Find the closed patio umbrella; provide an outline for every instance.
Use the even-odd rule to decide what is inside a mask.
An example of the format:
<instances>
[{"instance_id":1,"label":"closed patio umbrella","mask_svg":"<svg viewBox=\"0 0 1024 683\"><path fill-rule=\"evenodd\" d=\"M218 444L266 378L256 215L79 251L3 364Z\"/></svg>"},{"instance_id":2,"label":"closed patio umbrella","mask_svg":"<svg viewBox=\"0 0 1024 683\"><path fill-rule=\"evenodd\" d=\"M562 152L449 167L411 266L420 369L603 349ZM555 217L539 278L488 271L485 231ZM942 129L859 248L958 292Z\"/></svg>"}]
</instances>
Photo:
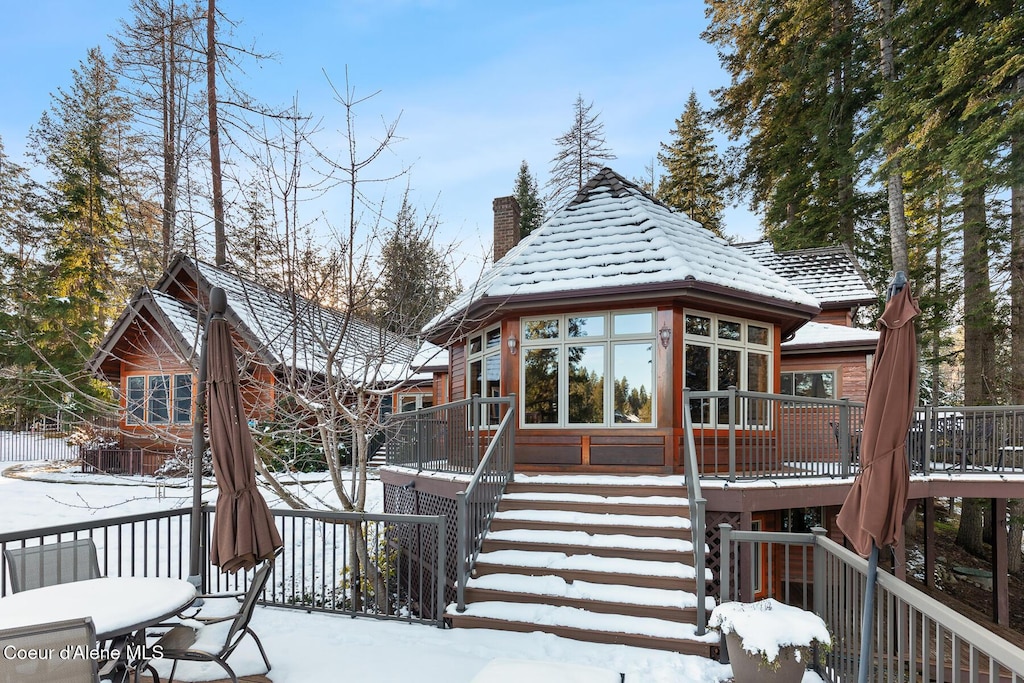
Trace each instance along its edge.
<instances>
[{"instance_id":1,"label":"closed patio umbrella","mask_svg":"<svg viewBox=\"0 0 1024 683\"><path fill-rule=\"evenodd\" d=\"M268 506L256 487L254 446L243 407L241 392L229 325L222 317L212 317L208 326L207 393L209 439L214 471L219 488L210 551L211 562L226 572L250 569L263 560L272 558L282 542Z\"/></svg>"},{"instance_id":2,"label":"closed patio umbrella","mask_svg":"<svg viewBox=\"0 0 1024 683\"><path fill-rule=\"evenodd\" d=\"M909 484L909 471L906 455L906 441L916 404L917 350L913 319L921 313L901 271L896 277L883 313L879 321L880 333L867 394L860 446L861 469L835 521L860 555L870 558L865 599L861 655L860 681L866 680L870 649L870 626L879 548L896 544L900 537Z\"/></svg>"}]
</instances>

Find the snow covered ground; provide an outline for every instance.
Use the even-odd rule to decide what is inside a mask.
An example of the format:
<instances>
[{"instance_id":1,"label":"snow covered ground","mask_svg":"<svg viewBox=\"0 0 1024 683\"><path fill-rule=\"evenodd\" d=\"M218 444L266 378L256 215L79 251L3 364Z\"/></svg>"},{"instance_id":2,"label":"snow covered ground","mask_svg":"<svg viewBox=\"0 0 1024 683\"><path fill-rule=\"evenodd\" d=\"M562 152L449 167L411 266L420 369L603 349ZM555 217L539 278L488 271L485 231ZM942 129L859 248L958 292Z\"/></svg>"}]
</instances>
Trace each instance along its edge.
<instances>
[{"instance_id":1,"label":"snow covered ground","mask_svg":"<svg viewBox=\"0 0 1024 683\"><path fill-rule=\"evenodd\" d=\"M493 660L513 659L533 662L516 667L518 676L533 683L571 683L576 680L550 663L571 663L626 673L627 683L718 683L731 679L730 667L703 658L632 647L583 643L537 632L526 634L477 629L440 629L428 626L317 614L278 608L257 608L252 627L260 634L274 668L269 677L276 683L341 680L383 682L416 680L425 683L468 683ZM0 477L0 533L70 522L188 506L191 493L184 481L169 481L160 486L150 478L85 475L59 468L46 472L36 470L29 478ZM240 675L260 673L263 667L255 647L246 642L230 659ZM217 667L178 671L184 681L223 677ZM372 496L373 508L380 510L381 487L375 484ZM804 683L820 683L820 678L809 672ZM0 462L0 468L9 469L20 464ZM212 501L214 493L208 490L204 497ZM272 507L277 502L268 495Z\"/></svg>"}]
</instances>

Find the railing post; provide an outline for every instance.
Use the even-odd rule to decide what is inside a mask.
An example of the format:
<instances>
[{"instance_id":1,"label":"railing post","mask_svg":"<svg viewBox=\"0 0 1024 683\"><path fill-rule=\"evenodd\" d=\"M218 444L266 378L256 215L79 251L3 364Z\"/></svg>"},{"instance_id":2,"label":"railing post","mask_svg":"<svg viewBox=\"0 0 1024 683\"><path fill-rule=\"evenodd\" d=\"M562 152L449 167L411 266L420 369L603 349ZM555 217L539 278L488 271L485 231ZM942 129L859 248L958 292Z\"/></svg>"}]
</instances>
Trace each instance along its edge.
<instances>
[{"instance_id":1,"label":"railing post","mask_svg":"<svg viewBox=\"0 0 1024 683\"><path fill-rule=\"evenodd\" d=\"M707 584L705 574L705 557L704 548L706 539L705 520L706 499L700 498L695 501L696 514L691 516L691 520L695 523L691 524L691 540L693 547L694 565L696 577L696 590L697 610L696 635L700 636L705 634L707 620L705 600Z\"/></svg>"},{"instance_id":2,"label":"railing post","mask_svg":"<svg viewBox=\"0 0 1024 683\"><path fill-rule=\"evenodd\" d=\"M845 478L850 476L851 472L851 453L850 422L851 412L848 398L844 397L840 399L841 403L839 407L839 428L838 435L841 463L841 476Z\"/></svg>"},{"instance_id":3,"label":"railing post","mask_svg":"<svg viewBox=\"0 0 1024 683\"><path fill-rule=\"evenodd\" d=\"M720 540L720 579L719 602L732 601L730 581L731 577L731 536L732 526L726 523L719 524Z\"/></svg>"},{"instance_id":4,"label":"railing post","mask_svg":"<svg viewBox=\"0 0 1024 683\"><path fill-rule=\"evenodd\" d=\"M480 413L481 403L479 394L473 394L471 398L471 403L470 407L471 413L471 420L473 439L473 451L474 458L473 467L474 471L480 462Z\"/></svg>"},{"instance_id":5,"label":"railing post","mask_svg":"<svg viewBox=\"0 0 1024 683\"><path fill-rule=\"evenodd\" d=\"M414 430L413 447L416 453L417 471L422 473L423 467L423 448L424 440L422 439L421 428L421 422L420 411L418 410L414 412Z\"/></svg>"},{"instance_id":6,"label":"railing post","mask_svg":"<svg viewBox=\"0 0 1024 683\"><path fill-rule=\"evenodd\" d=\"M509 398L510 402L509 407L509 411L513 414L509 425L508 436L509 446L508 455L509 459L508 480L509 484L514 481L515 461L515 437L517 426L517 397L515 393L510 393Z\"/></svg>"},{"instance_id":7,"label":"railing post","mask_svg":"<svg viewBox=\"0 0 1024 683\"><path fill-rule=\"evenodd\" d=\"M445 517L441 517L437 524L438 534L438 539L436 577L436 606L437 614L436 621L438 627L443 629L445 626L444 618L446 603L445 596L445 591L447 579L446 568L447 540L447 521Z\"/></svg>"},{"instance_id":8,"label":"railing post","mask_svg":"<svg viewBox=\"0 0 1024 683\"><path fill-rule=\"evenodd\" d=\"M456 556L457 570L457 612L465 612L465 588L467 580L467 564L466 560L468 553L468 511L465 491L456 492L457 524L457 552Z\"/></svg>"},{"instance_id":9,"label":"railing post","mask_svg":"<svg viewBox=\"0 0 1024 683\"><path fill-rule=\"evenodd\" d=\"M727 388L729 393L728 402L728 419L729 423L728 427L729 473L729 481L735 482L737 478L736 471L736 416L737 386L731 386Z\"/></svg>"},{"instance_id":10,"label":"railing post","mask_svg":"<svg viewBox=\"0 0 1024 683\"><path fill-rule=\"evenodd\" d=\"M925 415L923 427L923 441L924 443L922 457L922 474L927 475L931 472L931 460L933 451L932 447L933 441L934 409L933 404L925 407Z\"/></svg>"},{"instance_id":11,"label":"railing post","mask_svg":"<svg viewBox=\"0 0 1024 683\"><path fill-rule=\"evenodd\" d=\"M826 529L819 527L813 527L810 531L814 534L813 557L813 582L812 611L824 620L828 624L833 623L829 615L824 614L825 607L826 559L826 553L821 540L827 537ZM819 645L816 640L812 645L812 669L819 673Z\"/></svg>"}]
</instances>

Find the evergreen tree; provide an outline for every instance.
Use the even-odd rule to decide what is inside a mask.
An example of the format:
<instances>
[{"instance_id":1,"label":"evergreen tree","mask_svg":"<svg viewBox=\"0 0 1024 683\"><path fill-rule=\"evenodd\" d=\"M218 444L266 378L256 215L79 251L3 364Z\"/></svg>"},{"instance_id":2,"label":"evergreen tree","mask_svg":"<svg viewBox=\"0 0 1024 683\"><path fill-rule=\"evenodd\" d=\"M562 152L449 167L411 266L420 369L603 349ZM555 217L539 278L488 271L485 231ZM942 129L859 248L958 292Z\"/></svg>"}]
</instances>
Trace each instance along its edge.
<instances>
[{"instance_id":1,"label":"evergreen tree","mask_svg":"<svg viewBox=\"0 0 1024 683\"><path fill-rule=\"evenodd\" d=\"M46 260L38 274L31 343L49 372L55 372L61 395L72 387L88 394L97 394L96 385L84 375L83 364L105 333L124 300L120 290L126 186L129 176L123 171L135 156L127 149L129 110L118 91L116 80L99 48L93 48L78 69L73 71L70 90L59 89L50 108L31 133L31 151L52 177L45 217Z\"/></svg>"},{"instance_id":2,"label":"evergreen tree","mask_svg":"<svg viewBox=\"0 0 1024 683\"><path fill-rule=\"evenodd\" d=\"M658 158L666 172L658 185L657 198L669 206L681 211L717 235L722 236L724 168L714 146L709 118L700 105L695 92L691 92L684 111L676 120L670 144L662 143Z\"/></svg>"},{"instance_id":3,"label":"evergreen tree","mask_svg":"<svg viewBox=\"0 0 1024 683\"><path fill-rule=\"evenodd\" d=\"M538 184L534 175L530 172L527 162L523 160L519 169L514 188L514 195L519 204L521 216L520 229L520 239L526 237L543 223L545 210L544 202L539 195Z\"/></svg>"},{"instance_id":4,"label":"evergreen tree","mask_svg":"<svg viewBox=\"0 0 1024 683\"><path fill-rule=\"evenodd\" d=\"M547 184L548 190L546 205L557 211L574 196L592 176L596 174L607 162L616 158L607 146L604 137L604 126L598 119L599 113L590 114L594 103L586 104L579 94L574 104L573 123L569 130L554 140L558 150L552 161L551 176Z\"/></svg>"},{"instance_id":5,"label":"evergreen tree","mask_svg":"<svg viewBox=\"0 0 1024 683\"><path fill-rule=\"evenodd\" d=\"M447 255L434 246L432 239L439 222L435 215L429 214L422 220L418 219L415 208L410 204L407 191L381 253L381 275L375 296L375 316L382 325L399 334L411 337L417 336L425 324L451 302L458 290Z\"/></svg>"},{"instance_id":6,"label":"evergreen tree","mask_svg":"<svg viewBox=\"0 0 1024 683\"><path fill-rule=\"evenodd\" d=\"M781 249L843 244L855 248L856 227L873 216L876 207L872 193L856 183L863 173L862 162L855 149L857 121L873 95L875 85L866 60L870 47L866 39L867 11L863 4L848 0L707 0L709 24L702 37L718 48L723 67L732 77L730 85L714 92L718 106L713 115L733 140L743 140L734 152L733 181L737 189L750 195L752 209L763 212L767 236Z\"/></svg>"}]
</instances>

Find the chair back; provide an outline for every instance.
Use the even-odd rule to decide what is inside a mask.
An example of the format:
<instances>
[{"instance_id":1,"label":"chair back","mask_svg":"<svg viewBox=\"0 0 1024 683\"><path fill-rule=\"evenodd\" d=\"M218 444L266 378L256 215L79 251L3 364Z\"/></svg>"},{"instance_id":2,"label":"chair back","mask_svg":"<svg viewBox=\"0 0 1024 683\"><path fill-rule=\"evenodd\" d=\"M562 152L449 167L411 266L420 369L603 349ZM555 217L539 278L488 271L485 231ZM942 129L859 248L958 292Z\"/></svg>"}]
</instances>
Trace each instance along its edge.
<instances>
[{"instance_id":1,"label":"chair back","mask_svg":"<svg viewBox=\"0 0 1024 683\"><path fill-rule=\"evenodd\" d=\"M0 683L95 683L99 681L98 664L93 652L97 647L95 631L91 618L85 618L26 626L0 631L0 652L5 653L0 658Z\"/></svg>"},{"instance_id":2,"label":"chair back","mask_svg":"<svg viewBox=\"0 0 1024 683\"><path fill-rule=\"evenodd\" d=\"M262 593L268 580L276 558L263 562L256 570L248 589L243 597L238 611L226 635L224 653L230 653L241 639L252 617L255 605Z\"/></svg>"},{"instance_id":3,"label":"chair back","mask_svg":"<svg viewBox=\"0 0 1024 683\"><path fill-rule=\"evenodd\" d=\"M100 578L96 547L91 539L83 538L42 545L18 548L5 548L4 554L9 570L12 592L18 592L52 585L96 578Z\"/></svg>"}]
</instances>

